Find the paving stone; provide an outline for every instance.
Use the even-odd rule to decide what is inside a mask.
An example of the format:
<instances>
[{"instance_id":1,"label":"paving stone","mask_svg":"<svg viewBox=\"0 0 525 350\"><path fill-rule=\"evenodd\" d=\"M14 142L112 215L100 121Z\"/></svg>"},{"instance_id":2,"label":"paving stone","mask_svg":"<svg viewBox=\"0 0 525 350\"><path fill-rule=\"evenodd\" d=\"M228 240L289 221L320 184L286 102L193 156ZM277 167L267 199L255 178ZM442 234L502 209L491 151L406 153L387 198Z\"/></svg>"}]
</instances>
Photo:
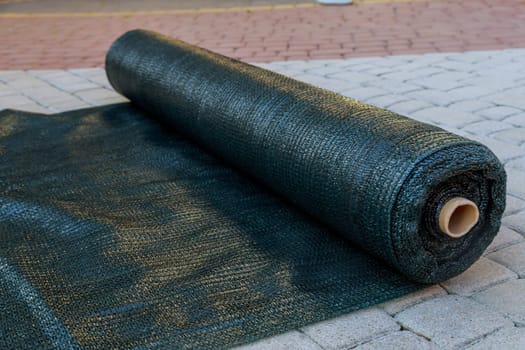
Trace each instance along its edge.
<instances>
[{"instance_id":1,"label":"paving stone","mask_svg":"<svg viewBox=\"0 0 525 350\"><path fill-rule=\"evenodd\" d=\"M476 292L487 288L491 286L508 280L518 278L517 274L513 272L501 265L491 260L482 257L463 273L451 279L441 283L440 285L450 293L466 296L471 295Z\"/></svg>"},{"instance_id":2,"label":"paving stone","mask_svg":"<svg viewBox=\"0 0 525 350\"><path fill-rule=\"evenodd\" d=\"M412 114L416 111L424 109L433 106L433 105L427 102L413 99L406 101L397 103L392 105L390 105L389 109L393 111L404 115L408 115Z\"/></svg>"},{"instance_id":3,"label":"paving stone","mask_svg":"<svg viewBox=\"0 0 525 350\"><path fill-rule=\"evenodd\" d=\"M449 70L460 71L462 72L471 70L472 65L468 62L462 62L455 60L443 60L445 61L438 62L433 64L433 66L443 68Z\"/></svg>"},{"instance_id":4,"label":"paving stone","mask_svg":"<svg viewBox=\"0 0 525 350\"><path fill-rule=\"evenodd\" d=\"M513 328L504 328L483 338L471 345L466 348L469 350L521 350L525 349L525 328L511 327Z\"/></svg>"},{"instance_id":5,"label":"paving stone","mask_svg":"<svg viewBox=\"0 0 525 350\"><path fill-rule=\"evenodd\" d=\"M431 121L435 124L440 125L445 125L450 126L456 128L460 128L466 125L479 121L480 117L469 113L457 111L452 111L449 109L442 107L431 107L424 109L411 113L411 115L419 119Z\"/></svg>"},{"instance_id":6,"label":"paving stone","mask_svg":"<svg viewBox=\"0 0 525 350\"><path fill-rule=\"evenodd\" d=\"M5 96L14 95L19 94L18 90L17 90L10 86L3 83L0 83L0 97Z\"/></svg>"},{"instance_id":7,"label":"paving stone","mask_svg":"<svg viewBox=\"0 0 525 350\"><path fill-rule=\"evenodd\" d=\"M491 107L478 111L479 114L490 119L495 120L500 120L505 119L505 118L522 112L521 110L516 108L505 106L494 106L496 107Z\"/></svg>"},{"instance_id":8,"label":"paving stone","mask_svg":"<svg viewBox=\"0 0 525 350\"><path fill-rule=\"evenodd\" d=\"M338 92L339 91L347 90L353 86L347 82L340 80L331 79L316 75L304 75L294 77L297 79L319 87Z\"/></svg>"},{"instance_id":9,"label":"paving stone","mask_svg":"<svg viewBox=\"0 0 525 350\"><path fill-rule=\"evenodd\" d=\"M506 167L507 179L507 192L510 194L523 200L525 200L525 172L512 168ZM522 234L525 230L521 230Z\"/></svg>"},{"instance_id":10,"label":"paving stone","mask_svg":"<svg viewBox=\"0 0 525 350\"><path fill-rule=\"evenodd\" d=\"M42 106L35 103L28 103L30 104L26 104L18 106L15 108L18 110L35 113L40 113L47 114L51 112L50 110Z\"/></svg>"},{"instance_id":11,"label":"paving stone","mask_svg":"<svg viewBox=\"0 0 525 350\"><path fill-rule=\"evenodd\" d=\"M400 67L392 67L376 66L376 67L369 69L368 69L363 72L377 76L399 72L402 71L398 68Z\"/></svg>"},{"instance_id":12,"label":"paving stone","mask_svg":"<svg viewBox=\"0 0 525 350\"><path fill-rule=\"evenodd\" d=\"M505 119L505 122L513 125L521 127L525 127L525 112L520 112L516 114Z\"/></svg>"},{"instance_id":13,"label":"paving stone","mask_svg":"<svg viewBox=\"0 0 525 350\"><path fill-rule=\"evenodd\" d=\"M513 168L522 172L525 172L525 156L510 160L509 161L505 163L505 167L508 167Z\"/></svg>"},{"instance_id":14,"label":"paving stone","mask_svg":"<svg viewBox=\"0 0 525 350\"><path fill-rule=\"evenodd\" d=\"M408 331L403 331L399 332L395 332L373 340L365 344L353 348L353 350L397 350L401 349L406 350L426 350L437 349L437 347L426 339Z\"/></svg>"},{"instance_id":15,"label":"paving stone","mask_svg":"<svg viewBox=\"0 0 525 350\"><path fill-rule=\"evenodd\" d=\"M327 79L328 78L339 80L343 80L353 85L356 85L372 80L374 76L372 74L362 73L364 72L347 71L343 71L335 74L333 74L327 75Z\"/></svg>"},{"instance_id":16,"label":"paving stone","mask_svg":"<svg viewBox=\"0 0 525 350\"><path fill-rule=\"evenodd\" d=\"M118 103L128 102L128 100L124 97L120 95L113 95L115 96L111 96L104 98L103 98L96 100L94 104L97 105L104 105Z\"/></svg>"},{"instance_id":17,"label":"paving stone","mask_svg":"<svg viewBox=\"0 0 525 350\"><path fill-rule=\"evenodd\" d=\"M497 140L490 137L480 136L472 136L469 138L481 143L485 145L504 163L509 160L515 158L522 156L524 151L521 147Z\"/></svg>"},{"instance_id":18,"label":"paving stone","mask_svg":"<svg viewBox=\"0 0 525 350\"><path fill-rule=\"evenodd\" d=\"M464 80L467 79L472 78L472 76L477 73L470 72L466 72L452 71L443 70L437 74L433 74L430 78L437 79L447 79L453 81L458 81L462 83L462 85L465 85Z\"/></svg>"},{"instance_id":19,"label":"paving stone","mask_svg":"<svg viewBox=\"0 0 525 350\"><path fill-rule=\"evenodd\" d=\"M57 87L61 89L72 93L83 90L94 89L99 88L100 86L90 81L71 74L68 76L56 78L50 78L45 80L50 83L50 84Z\"/></svg>"},{"instance_id":20,"label":"paving stone","mask_svg":"<svg viewBox=\"0 0 525 350\"><path fill-rule=\"evenodd\" d=\"M470 124L465 128L469 130L468 131L478 135L483 135L485 136L495 132L511 129L514 127L506 122L487 120L484 120Z\"/></svg>"},{"instance_id":21,"label":"paving stone","mask_svg":"<svg viewBox=\"0 0 525 350\"><path fill-rule=\"evenodd\" d=\"M520 111L525 111L525 100L521 94L521 96L517 93L505 92L503 92L492 96L490 96L490 100L495 103L501 105L503 105L516 108L522 110Z\"/></svg>"},{"instance_id":22,"label":"paving stone","mask_svg":"<svg viewBox=\"0 0 525 350\"><path fill-rule=\"evenodd\" d=\"M504 216L512 215L525 208L525 201L521 199L517 198L513 196L507 195L506 200L506 208L504 214ZM525 169L519 169L524 171L525 171ZM509 166L510 161L508 164L507 166Z\"/></svg>"},{"instance_id":23,"label":"paving stone","mask_svg":"<svg viewBox=\"0 0 525 350\"><path fill-rule=\"evenodd\" d=\"M505 225L511 228L519 233L523 235L525 235L525 211L521 211L516 213L512 215L506 216L502 221Z\"/></svg>"},{"instance_id":24,"label":"paving stone","mask_svg":"<svg viewBox=\"0 0 525 350\"><path fill-rule=\"evenodd\" d=\"M103 100L107 100L111 98L122 98L120 95L113 91L103 88L98 88L96 89L84 90L76 92L75 96L89 103L95 104L99 104Z\"/></svg>"},{"instance_id":25,"label":"paving stone","mask_svg":"<svg viewBox=\"0 0 525 350\"><path fill-rule=\"evenodd\" d=\"M41 80L28 74L22 78L15 80L8 81L7 84L8 85L17 90L23 92L28 89L32 89L37 88L46 87L49 85L48 84Z\"/></svg>"},{"instance_id":26,"label":"paving stone","mask_svg":"<svg viewBox=\"0 0 525 350\"><path fill-rule=\"evenodd\" d=\"M421 87L409 83L405 83L400 81L385 79L377 80L364 83L368 86L372 86L386 90L394 94L402 94L404 97L409 98L403 94L408 92L421 90Z\"/></svg>"},{"instance_id":27,"label":"paving stone","mask_svg":"<svg viewBox=\"0 0 525 350\"><path fill-rule=\"evenodd\" d=\"M487 306L494 310L507 316L520 327L525 327L525 279L516 279L497 285L472 296L472 298L478 302Z\"/></svg>"},{"instance_id":28,"label":"paving stone","mask_svg":"<svg viewBox=\"0 0 525 350\"><path fill-rule=\"evenodd\" d=\"M456 80L458 79L449 79L446 77L439 77L432 76L428 77L410 80L406 82L411 83L430 89L435 89L445 91L463 86L464 85Z\"/></svg>"},{"instance_id":29,"label":"paving stone","mask_svg":"<svg viewBox=\"0 0 525 350\"><path fill-rule=\"evenodd\" d=\"M341 317L305 327L301 330L317 343L322 345L324 349L340 349L347 348L361 344L389 332L396 331L400 329L399 325L385 312L375 308L355 312Z\"/></svg>"},{"instance_id":30,"label":"paving stone","mask_svg":"<svg viewBox=\"0 0 525 350\"><path fill-rule=\"evenodd\" d=\"M45 87L40 87L36 89L28 89L25 93L38 103L46 107L48 107L70 100L75 97L70 94L63 91L55 88L51 86Z\"/></svg>"},{"instance_id":31,"label":"paving stone","mask_svg":"<svg viewBox=\"0 0 525 350\"><path fill-rule=\"evenodd\" d=\"M519 146L520 145L524 143L525 139L524 134L525 136L525 127L513 127L515 128L508 129L501 131L496 132L491 135L492 136L497 139L514 144Z\"/></svg>"},{"instance_id":32,"label":"paving stone","mask_svg":"<svg viewBox=\"0 0 525 350\"><path fill-rule=\"evenodd\" d=\"M350 59L348 60L337 60L338 63L331 61L330 65L335 67L339 67L339 71L348 70L359 72L365 72L370 69L373 69L377 67L377 62L368 61L368 63L365 63L366 59L363 60L359 59Z\"/></svg>"},{"instance_id":33,"label":"paving stone","mask_svg":"<svg viewBox=\"0 0 525 350\"><path fill-rule=\"evenodd\" d=\"M325 77L331 74L337 73L341 71L341 67L333 65L327 64L329 65L324 65L320 67L317 67L309 68L304 71L305 73L312 74L320 76Z\"/></svg>"},{"instance_id":34,"label":"paving stone","mask_svg":"<svg viewBox=\"0 0 525 350\"><path fill-rule=\"evenodd\" d=\"M27 71L28 74L39 78L42 80L46 80L46 78L57 77L65 76L69 75L68 71L66 70L52 69L49 69L45 70L33 70Z\"/></svg>"},{"instance_id":35,"label":"paving stone","mask_svg":"<svg viewBox=\"0 0 525 350\"><path fill-rule=\"evenodd\" d=\"M406 81L412 77L419 77L423 78L424 77L435 76L444 73L444 70L437 67L433 64L426 64L418 62L414 61L400 67L402 71L406 74L406 78L403 79Z\"/></svg>"},{"instance_id":36,"label":"paving stone","mask_svg":"<svg viewBox=\"0 0 525 350\"><path fill-rule=\"evenodd\" d=\"M424 90L417 91L406 93L411 97L415 99L420 99L433 104L440 106L446 106L451 104L465 99L466 98L456 96L456 95L446 92L435 90L426 89Z\"/></svg>"},{"instance_id":37,"label":"paving stone","mask_svg":"<svg viewBox=\"0 0 525 350\"><path fill-rule=\"evenodd\" d=\"M450 295L429 300L403 311L395 316L396 320L405 328L432 341L442 348L453 348L465 345L500 328L513 326L512 322L501 315L491 310L486 306L479 304L472 300L461 296Z\"/></svg>"},{"instance_id":38,"label":"paving stone","mask_svg":"<svg viewBox=\"0 0 525 350\"><path fill-rule=\"evenodd\" d=\"M98 74L102 74L105 75L105 70L102 68L78 68L74 69L69 69L68 72L70 72L76 75L82 76L91 77Z\"/></svg>"},{"instance_id":39,"label":"paving stone","mask_svg":"<svg viewBox=\"0 0 525 350\"><path fill-rule=\"evenodd\" d=\"M447 291L438 285L434 285L402 297L380 304L379 307L386 311L389 315L394 315L406 309L424 301L435 297L447 295Z\"/></svg>"},{"instance_id":40,"label":"paving stone","mask_svg":"<svg viewBox=\"0 0 525 350\"><path fill-rule=\"evenodd\" d=\"M4 82L8 82L12 81L26 78L30 76L26 71L18 70L1 70L0 73L0 81Z\"/></svg>"},{"instance_id":41,"label":"paving stone","mask_svg":"<svg viewBox=\"0 0 525 350\"><path fill-rule=\"evenodd\" d=\"M316 350L320 350L324 349L321 347L304 334L298 331L292 331L287 333L264 339L258 341L253 343L238 347L234 348L236 350L286 350L293 349Z\"/></svg>"},{"instance_id":42,"label":"paving stone","mask_svg":"<svg viewBox=\"0 0 525 350\"><path fill-rule=\"evenodd\" d=\"M374 63L375 66L386 67L393 67L397 68L412 60L412 58L406 55L398 56L387 56L382 59L375 60ZM433 62L435 59L433 61L432 57L426 57L426 55L422 55L418 57L421 61L418 61L423 65L421 66L426 66Z\"/></svg>"},{"instance_id":43,"label":"paving stone","mask_svg":"<svg viewBox=\"0 0 525 350\"><path fill-rule=\"evenodd\" d=\"M95 71L92 73L84 73L84 75L80 74L81 78L83 76L85 77L91 82L100 86L112 89L111 85L108 80L105 72L103 69L93 68L94 69L89 69ZM73 75L74 74L78 74L76 70L72 70Z\"/></svg>"},{"instance_id":44,"label":"paving stone","mask_svg":"<svg viewBox=\"0 0 525 350\"><path fill-rule=\"evenodd\" d=\"M388 94L389 93L384 90L380 89L371 87L358 87L360 88L356 88L342 92L343 95L359 100L365 101L368 99Z\"/></svg>"},{"instance_id":45,"label":"paving stone","mask_svg":"<svg viewBox=\"0 0 525 350\"><path fill-rule=\"evenodd\" d=\"M390 94L388 95L380 96L367 99L367 103L383 108L387 108L392 105L395 104L402 102L407 101L407 98L401 95Z\"/></svg>"},{"instance_id":46,"label":"paving stone","mask_svg":"<svg viewBox=\"0 0 525 350\"><path fill-rule=\"evenodd\" d=\"M518 274L521 278L525 278L525 243L517 243L505 248L499 250L493 253L487 255L487 257L505 266L509 269Z\"/></svg>"},{"instance_id":47,"label":"paving stone","mask_svg":"<svg viewBox=\"0 0 525 350\"><path fill-rule=\"evenodd\" d=\"M65 111L84 108L91 107L92 105L87 103L72 96L71 99L57 103L55 103L50 107L48 108L51 112L56 113L64 112Z\"/></svg>"},{"instance_id":48,"label":"paving stone","mask_svg":"<svg viewBox=\"0 0 525 350\"><path fill-rule=\"evenodd\" d=\"M35 103L33 100L27 97L20 94L17 95L5 96L0 97L0 109L15 108L16 108L23 105L30 105Z\"/></svg>"},{"instance_id":49,"label":"paving stone","mask_svg":"<svg viewBox=\"0 0 525 350\"><path fill-rule=\"evenodd\" d=\"M494 87L495 91L500 91L512 88L520 85L520 83L515 80L515 77L493 76L476 76L478 77L463 79L461 82L476 86L487 86ZM480 69L481 68L475 67L475 69Z\"/></svg>"},{"instance_id":50,"label":"paving stone","mask_svg":"<svg viewBox=\"0 0 525 350\"><path fill-rule=\"evenodd\" d=\"M489 254L517 243L523 242L524 239L523 236L512 230L506 227L502 226L491 244L486 248L485 254Z\"/></svg>"},{"instance_id":51,"label":"paving stone","mask_svg":"<svg viewBox=\"0 0 525 350\"><path fill-rule=\"evenodd\" d=\"M478 98L492 94L494 91L494 89L490 89L490 87L470 86L465 86L446 91L446 92L458 98L458 100L465 100Z\"/></svg>"},{"instance_id":52,"label":"paving stone","mask_svg":"<svg viewBox=\"0 0 525 350\"><path fill-rule=\"evenodd\" d=\"M424 66L420 69L408 70L411 68L418 68L419 67L414 67L409 64L405 64L400 71L389 73L381 76L386 79L396 80L404 82L409 82L409 81L418 79L430 76L430 75L435 74L442 72L442 70L436 68Z\"/></svg>"},{"instance_id":53,"label":"paving stone","mask_svg":"<svg viewBox=\"0 0 525 350\"><path fill-rule=\"evenodd\" d=\"M480 110L487 109L493 106L495 106L491 103L486 101L480 100L475 100L469 99L471 100L465 100L453 103L447 107L456 110L468 112L477 112L474 114L479 115L478 111Z\"/></svg>"},{"instance_id":54,"label":"paving stone","mask_svg":"<svg viewBox=\"0 0 525 350\"><path fill-rule=\"evenodd\" d=\"M490 58L487 58L485 54L483 55L479 55L478 52L464 52L466 53L447 54L446 58L448 60L461 62L476 63L476 62L488 60Z\"/></svg>"}]
</instances>

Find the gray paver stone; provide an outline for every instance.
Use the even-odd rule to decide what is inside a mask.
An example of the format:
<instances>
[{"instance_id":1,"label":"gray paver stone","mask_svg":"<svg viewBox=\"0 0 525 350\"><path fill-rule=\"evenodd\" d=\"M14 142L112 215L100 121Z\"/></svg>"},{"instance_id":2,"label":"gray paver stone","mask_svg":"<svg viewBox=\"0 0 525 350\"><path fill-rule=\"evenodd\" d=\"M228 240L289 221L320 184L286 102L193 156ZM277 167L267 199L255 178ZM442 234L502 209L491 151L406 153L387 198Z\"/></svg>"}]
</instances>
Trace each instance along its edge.
<instances>
[{"instance_id":1,"label":"gray paver stone","mask_svg":"<svg viewBox=\"0 0 525 350\"><path fill-rule=\"evenodd\" d=\"M525 279L515 279L492 287L486 290L472 296L477 301L500 313L504 313L510 318L519 326L524 327L525 325Z\"/></svg>"},{"instance_id":2,"label":"gray paver stone","mask_svg":"<svg viewBox=\"0 0 525 350\"><path fill-rule=\"evenodd\" d=\"M434 285L399 298L378 305L384 310L391 315L394 315L412 306L422 302L426 300L440 296L448 295L445 289L438 285Z\"/></svg>"},{"instance_id":3,"label":"gray paver stone","mask_svg":"<svg viewBox=\"0 0 525 350\"><path fill-rule=\"evenodd\" d=\"M401 349L406 350L427 350L436 349L438 348L426 339L408 331L401 331L388 334L382 337L373 340L365 344L364 344L352 349L357 350L397 350Z\"/></svg>"},{"instance_id":4,"label":"gray paver stone","mask_svg":"<svg viewBox=\"0 0 525 350\"><path fill-rule=\"evenodd\" d=\"M512 230L506 227L502 226L491 244L486 248L485 254L489 254L517 243L523 242L524 240L523 236Z\"/></svg>"},{"instance_id":5,"label":"gray paver stone","mask_svg":"<svg viewBox=\"0 0 525 350\"><path fill-rule=\"evenodd\" d=\"M515 126L524 127L525 127L525 114L524 112L520 112L520 113L513 115L505 119L505 122L511 124Z\"/></svg>"},{"instance_id":6,"label":"gray paver stone","mask_svg":"<svg viewBox=\"0 0 525 350\"><path fill-rule=\"evenodd\" d=\"M287 350L292 349L303 350L322 350L322 348L308 337L304 334L298 331L292 331L287 333L268 338L263 339L253 343L234 348L236 350Z\"/></svg>"},{"instance_id":7,"label":"gray paver stone","mask_svg":"<svg viewBox=\"0 0 525 350\"><path fill-rule=\"evenodd\" d=\"M523 155L524 150L520 147L504 142L487 137L481 136L471 136L469 138L482 143L492 150L501 161L504 162L510 159L518 157ZM468 127L465 129L468 130Z\"/></svg>"},{"instance_id":8,"label":"gray paver stone","mask_svg":"<svg viewBox=\"0 0 525 350\"><path fill-rule=\"evenodd\" d=\"M507 189L508 193L513 195L525 201L525 171L520 171L516 169L510 168L506 168L507 176Z\"/></svg>"},{"instance_id":9,"label":"gray paver stone","mask_svg":"<svg viewBox=\"0 0 525 350\"><path fill-rule=\"evenodd\" d=\"M475 340L500 328L507 327L511 327L513 323L501 315L480 304L470 299L464 297L452 295L431 299L399 313L395 317L405 328L425 337L443 348L453 348L465 345Z\"/></svg>"},{"instance_id":10,"label":"gray paver stone","mask_svg":"<svg viewBox=\"0 0 525 350\"><path fill-rule=\"evenodd\" d=\"M28 105L35 104L35 102L31 99L27 97L20 94L16 95L6 96L0 97L0 110L9 108L12 109L17 108L24 105Z\"/></svg>"},{"instance_id":11,"label":"gray paver stone","mask_svg":"<svg viewBox=\"0 0 525 350\"><path fill-rule=\"evenodd\" d=\"M521 243L514 244L510 246L499 250L493 253L487 255L487 257L505 266L516 273L523 279L525 276L525 242Z\"/></svg>"},{"instance_id":12,"label":"gray paver stone","mask_svg":"<svg viewBox=\"0 0 525 350\"><path fill-rule=\"evenodd\" d=\"M304 333L326 349L339 349L348 348L368 341L386 333L399 330L399 325L385 312L376 308L372 308L355 312L347 315L323 322L308 326L303 328Z\"/></svg>"},{"instance_id":13,"label":"gray paver stone","mask_svg":"<svg viewBox=\"0 0 525 350\"><path fill-rule=\"evenodd\" d=\"M508 117L516 114L522 112L520 109L512 108L514 107L502 106L495 106L478 111L479 114L483 116L492 120L502 120Z\"/></svg>"},{"instance_id":14,"label":"gray paver stone","mask_svg":"<svg viewBox=\"0 0 525 350\"><path fill-rule=\"evenodd\" d=\"M360 88L356 88L344 91L342 94L351 98L364 101L371 98L385 95L390 94L386 91L378 88L370 87L358 87Z\"/></svg>"},{"instance_id":15,"label":"gray paver stone","mask_svg":"<svg viewBox=\"0 0 525 350\"><path fill-rule=\"evenodd\" d=\"M496 132L493 134L494 138L501 140L505 142L511 143L519 146L519 145L523 144L524 140L525 132L525 127L515 127L513 128Z\"/></svg>"},{"instance_id":16,"label":"gray paver stone","mask_svg":"<svg viewBox=\"0 0 525 350\"><path fill-rule=\"evenodd\" d=\"M517 274L503 266L489 259L482 257L463 273L451 279L441 283L441 286L446 289L450 293L467 296L496 284L512 279L517 279Z\"/></svg>"},{"instance_id":17,"label":"gray paver stone","mask_svg":"<svg viewBox=\"0 0 525 350\"><path fill-rule=\"evenodd\" d=\"M427 102L413 99L406 101L397 103L389 106L389 109L397 113L404 115L408 115L413 114L413 112L433 106L433 105Z\"/></svg>"},{"instance_id":18,"label":"gray paver stone","mask_svg":"<svg viewBox=\"0 0 525 350\"><path fill-rule=\"evenodd\" d=\"M488 336L473 344L466 349L470 350L521 350L525 349L525 328L511 327L513 328L504 328Z\"/></svg>"},{"instance_id":19,"label":"gray paver stone","mask_svg":"<svg viewBox=\"0 0 525 350\"><path fill-rule=\"evenodd\" d=\"M475 115L481 115L477 112L479 111L493 106L493 104L489 102L481 100L477 100L473 99L474 100L465 100L454 103L449 106L451 109L463 111L468 112L476 112Z\"/></svg>"},{"instance_id":20,"label":"gray paver stone","mask_svg":"<svg viewBox=\"0 0 525 350\"><path fill-rule=\"evenodd\" d=\"M503 219L503 223L507 226L513 229L523 235L525 235L525 211L521 211L511 215L507 216Z\"/></svg>"},{"instance_id":21,"label":"gray paver stone","mask_svg":"<svg viewBox=\"0 0 525 350\"><path fill-rule=\"evenodd\" d=\"M456 111L452 111L444 107L431 107L424 109L420 110L413 113L411 115L419 119L427 120L436 124L441 125L445 125L450 126L456 128L460 128L468 124L476 122L480 120L481 118L473 114L466 112Z\"/></svg>"},{"instance_id":22,"label":"gray paver stone","mask_svg":"<svg viewBox=\"0 0 525 350\"><path fill-rule=\"evenodd\" d=\"M523 209L525 209L525 201L521 199L517 198L513 196L507 195L506 200L506 210L505 208L504 216L515 214L519 211Z\"/></svg>"},{"instance_id":23,"label":"gray paver stone","mask_svg":"<svg viewBox=\"0 0 525 350\"><path fill-rule=\"evenodd\" d=\"M509 167L525 172L525 156L519 158L513 159L509 161L505 164L508 168Z\"/></svg>"},{"instance_id":24,"label":"gray paver stone","mask_svg":"<svg viewBox=\"0 0 525 350\"><path fill-rule=\"evenodd\" d=\"M513 128L513 126L504 122L500 121L486 120L481 120L483 121L476 122L468 125L467 130L477 135L488 135L495 132L511 129Z\"/></svg>"},{"instance_id":25,"label":"gray paver stone","mask_svg":"<svg viewBox=\"0 0 525 350\"><path fill-rule=\"evenodd\" d=\"M407 81L409 83L413 83L424 87L428 89L435 89L444 91L460 87L465 84L459 82L455 79L449 79L446 77L439 76L441 77L430 76L430 77L421 78Z\"/></svg>"}]
</instances>

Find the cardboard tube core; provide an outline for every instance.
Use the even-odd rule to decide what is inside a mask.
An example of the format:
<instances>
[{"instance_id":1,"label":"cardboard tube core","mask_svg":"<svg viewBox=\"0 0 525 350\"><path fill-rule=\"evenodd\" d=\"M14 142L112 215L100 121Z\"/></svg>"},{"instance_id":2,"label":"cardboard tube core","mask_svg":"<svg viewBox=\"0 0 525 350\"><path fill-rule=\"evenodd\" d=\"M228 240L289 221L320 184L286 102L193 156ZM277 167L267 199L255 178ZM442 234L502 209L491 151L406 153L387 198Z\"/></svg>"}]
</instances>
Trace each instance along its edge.
<instances>
[{"instance_id":1,"label":"cardboard tube core","mask_svg":"<svg viewBox=\"0 0 525 350\"><path fill-rule=\"evenodd\" d=\"M447 235L453 238L458 238L463 236L469 232L476 224L479 218L479 209L475 203L463 197L455 197L445 203L445 204L441 210L439 217L439 225L441 230Z\"/></svg>"}]
</instances>

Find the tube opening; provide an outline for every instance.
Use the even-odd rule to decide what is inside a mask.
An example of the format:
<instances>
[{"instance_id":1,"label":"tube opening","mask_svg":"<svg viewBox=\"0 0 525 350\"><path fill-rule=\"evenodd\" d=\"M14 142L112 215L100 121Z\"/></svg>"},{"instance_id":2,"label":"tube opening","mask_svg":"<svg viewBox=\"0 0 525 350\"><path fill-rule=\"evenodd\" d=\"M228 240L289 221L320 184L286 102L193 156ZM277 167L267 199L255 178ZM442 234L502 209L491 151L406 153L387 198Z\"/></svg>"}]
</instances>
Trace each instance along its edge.
<instances>
[{"instance_id":1,"label":"tube opening","mask_svg":"<svg viewBox=\"0 0 525 350\"><path fill-rule=\"evenodd\" d=\"M439 218L439 224L441 231L453 238L458 238L465 235L475 226L479 219L479 209L475 203L465 198L457 197L448 201L441 210Z\"/></svg>"}]
</instances>

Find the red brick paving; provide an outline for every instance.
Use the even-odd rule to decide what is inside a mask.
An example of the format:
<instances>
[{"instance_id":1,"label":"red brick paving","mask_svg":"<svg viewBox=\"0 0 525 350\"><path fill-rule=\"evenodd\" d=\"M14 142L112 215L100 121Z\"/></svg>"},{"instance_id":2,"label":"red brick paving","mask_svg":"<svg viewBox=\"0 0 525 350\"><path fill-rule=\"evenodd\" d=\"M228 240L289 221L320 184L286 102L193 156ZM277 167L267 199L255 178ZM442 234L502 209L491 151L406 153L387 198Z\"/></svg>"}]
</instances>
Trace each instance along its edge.
<instances>
[{"instance_id":1,"label":"red brick paving","mask_svg":"<svg viewBox=\"0 0 525 350\"><path fill-rule=\"evenodd\" d=\"M279 9L250 11L123 15L103 16L11 17L5 14L0 17L0 69L30 69L87 67L102 66L105 53L112 41L126 30L140 28L155 30L226 55L247 61L268 61L302 59L339 58L401 54L479 50L525 47L525 0L435 0L431 1L358 4L350 6L319 6L307 8Z\"/></svg>"}]
</instances>

